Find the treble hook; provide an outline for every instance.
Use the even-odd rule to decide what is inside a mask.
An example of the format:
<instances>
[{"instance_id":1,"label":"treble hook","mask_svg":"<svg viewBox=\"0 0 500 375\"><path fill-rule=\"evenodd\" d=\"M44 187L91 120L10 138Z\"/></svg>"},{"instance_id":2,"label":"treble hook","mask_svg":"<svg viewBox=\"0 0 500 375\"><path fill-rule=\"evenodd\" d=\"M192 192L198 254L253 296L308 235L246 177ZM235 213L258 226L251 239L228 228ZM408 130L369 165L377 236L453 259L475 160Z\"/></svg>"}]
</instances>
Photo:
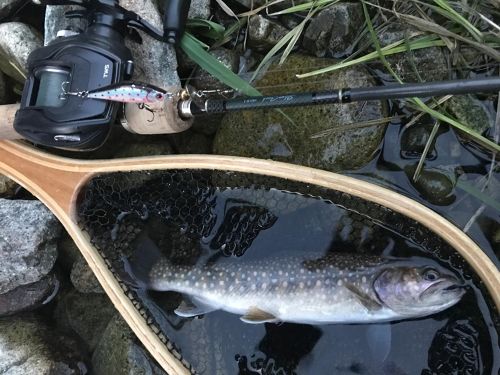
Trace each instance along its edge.
<instances>
[{"instance_id":1,"label":"treble hook","mask_svg":"<svg viewBox=\"0 0 500 375\"><path fill-rule=\"evenodd\" d=\"M146 104L144 103L138 103L138 108L142 110L143 109L144 109L150 112L153 116L151 120L147 120L147 122L153 122L155 117L155 113L153 109Z\"/></svg>"}]
</instances>

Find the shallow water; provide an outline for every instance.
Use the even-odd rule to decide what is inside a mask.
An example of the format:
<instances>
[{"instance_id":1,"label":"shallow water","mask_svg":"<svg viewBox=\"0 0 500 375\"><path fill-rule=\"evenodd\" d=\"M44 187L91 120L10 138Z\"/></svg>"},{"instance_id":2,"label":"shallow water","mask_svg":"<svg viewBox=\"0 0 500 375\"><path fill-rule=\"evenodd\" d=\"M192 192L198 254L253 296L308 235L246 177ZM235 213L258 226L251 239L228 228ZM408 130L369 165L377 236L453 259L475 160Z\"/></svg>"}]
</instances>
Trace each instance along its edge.
<instances>
[{"instance_id":1,"label":"shallow water","mask_svg":"<svg viewBox=\"0 0 500 375\"><path fill-rule=\"evenodd\" d=\"M150 172L117 173L95 178L89 183L79 207L81 226L90 233L94 243L108 260L113 270L128 286L128 294L154 330L170 339L165 341L169 350L180 354L198 373L215 374L483 374L498 373L500 363L498 314L484 288L464 260L450 247L426 228L385 208L335 191L280 179L245 174L203 171L154 171ZM177 293L149 291L138 286L137 280L124 271L123 260L131 257L138 248L145 250L142 239L146 236L174 262L190 265L224 261L228 256L239 262L278 255L305 254L321 255L330 252L352 252L409 258L413 260L428 258L460 275L467 285L467 293L458 304L449 309L429 317L381 325L327 325L317 326L287 323L251 325L241 322L237 315L219 311L207 314L200 318L181 318L172 313L183 298ZM390 339L380 333L390 330Z\"/></svg>"}]
</instances>

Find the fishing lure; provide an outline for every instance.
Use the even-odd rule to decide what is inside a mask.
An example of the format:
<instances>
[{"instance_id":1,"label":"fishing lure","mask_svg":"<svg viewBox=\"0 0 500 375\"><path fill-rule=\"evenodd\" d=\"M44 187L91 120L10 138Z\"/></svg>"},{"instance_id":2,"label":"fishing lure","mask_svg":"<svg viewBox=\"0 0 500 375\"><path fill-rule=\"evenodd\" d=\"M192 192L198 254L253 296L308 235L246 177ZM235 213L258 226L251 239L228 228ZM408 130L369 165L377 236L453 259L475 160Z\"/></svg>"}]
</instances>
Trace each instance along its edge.
<instances>
[{"instance_id":1,"label":"fishing lure","mask_svg":"<svg viewBox=\"0 0 500 375\"><path fill-rule=\"evenodd\" d=\"M120 83L110 85L87 91L69 92L63 89L63 94L68 95L77 96L82 98L103 100L127 103L157 103L172 98L172 94L158 87L149 84L137 82L122 82Z\"/></svg>"}]
</instances>

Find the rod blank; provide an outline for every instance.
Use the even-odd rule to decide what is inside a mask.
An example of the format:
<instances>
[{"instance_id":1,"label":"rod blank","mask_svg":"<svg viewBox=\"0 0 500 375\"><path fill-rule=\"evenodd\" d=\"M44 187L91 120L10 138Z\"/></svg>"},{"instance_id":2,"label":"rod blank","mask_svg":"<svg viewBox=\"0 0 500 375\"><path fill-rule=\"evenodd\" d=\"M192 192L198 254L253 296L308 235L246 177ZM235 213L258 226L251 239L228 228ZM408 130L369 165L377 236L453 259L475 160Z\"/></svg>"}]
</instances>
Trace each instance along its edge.
<instances>
[{"instance_id":1,"label":"rod blank","mask_svg":"<svg viewBox=\"0 0 500 375\"><path fill-rule=\"evenodd\" d=\"M181 117L189 118L197 115L221 113L245 110L290 107L354 102L359 101L396 99L416 97L422 98L435 96L454 95L459 95L477 93L495 92L500 91L500 77L475 79L408 84L369 87L363 88L347 88L329 91L305 93L294 93L279 95L233 98L235 99L206 100L202 109L192 101L180 103L179 108Z\"/></svg>"}]
</instances>

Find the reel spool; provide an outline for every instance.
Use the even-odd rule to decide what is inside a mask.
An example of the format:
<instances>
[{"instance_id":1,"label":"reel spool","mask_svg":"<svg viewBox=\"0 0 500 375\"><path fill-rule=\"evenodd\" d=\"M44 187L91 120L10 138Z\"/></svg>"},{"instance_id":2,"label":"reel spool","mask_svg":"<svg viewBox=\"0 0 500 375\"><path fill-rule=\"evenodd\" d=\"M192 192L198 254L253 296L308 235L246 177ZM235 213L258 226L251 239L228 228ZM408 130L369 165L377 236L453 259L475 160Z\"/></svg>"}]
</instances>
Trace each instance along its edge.
<instances>
[{"instance_id":1,"label":"reel spool","mask_svg":"<svg viewBox=\"0 0 500 375\"><path fill-rule=\"evenodd\" d=\"M66 100L64 93L64 89L65 83L70 81L70 72L64 68L58 67L47 66L37 69L34 73L37 85L36 89L35 106L52 107L61 107L65 104Z\"/></svg>"}]
</instances>

